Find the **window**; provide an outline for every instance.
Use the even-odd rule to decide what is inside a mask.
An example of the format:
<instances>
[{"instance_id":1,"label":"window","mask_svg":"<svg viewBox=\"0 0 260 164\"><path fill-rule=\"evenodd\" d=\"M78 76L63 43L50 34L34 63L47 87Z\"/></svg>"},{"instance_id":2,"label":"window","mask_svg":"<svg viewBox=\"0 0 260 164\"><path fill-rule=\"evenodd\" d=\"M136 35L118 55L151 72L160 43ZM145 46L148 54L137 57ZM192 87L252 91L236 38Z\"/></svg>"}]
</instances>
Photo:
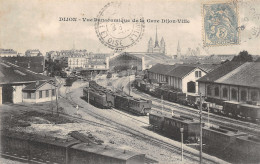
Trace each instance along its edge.
<instances>
[{"instance_id":1,"label":"window","mask_svg":"<svg viewBox=\"0 0 260 164\"><path fill-rule=\"evenodd\" d=\"M198 77L198 71L195 71L195 77Z\"/></svg>"},{"instance_id":2,"label":"window","mask_svg":"<svg viewBox=\"0 0 260 164\"><path fill-rule=\"evenodd\" d=\"M201 77L201 71L195 71L195 77Z\"/></svg>"},{"instance_id":3,"label":"window","mask_svg":"<svg viewBox=\"0 0 260 164\"><path fill-rule=\"evenodd\" d=\"M207 95L211 95L211 86L209 84L207 87Z\"/></svg>"},{"instance_id":4,"label":"window","mask_svg":"<svg viewBox=\"0 0 260 164\"><path fill-rule=\"evenodd\" d=\"M42 98L42 91L39 91L39 98Z\"/></svg>"},{"instance_id":5,"label":"window","mask_svg":"<svg viewBox=\"0 0 260 164\"><path fill-rule=\"evenodd\" d=\"M52 96L55 96L55 91L56 90L52 89Z\"/></svg>"},{"instance_id":6,"label":"window","mask_svg":"<svg viewBox=\"0 0 260 164\"><path fill-rule=\"evenodd\" d=\"M251 100L253 101L257 101L257 92L256 91L252 91L251 94Z\"/></svg>"},{"instance_id":7,"label":"window","mask_svg":"<svg viewBox=\"0 0 260 164\"><path fill-rule=\"evenodd\" d=\"M237 100L237 90L233 88L231 91L231 99L233 100Z\"/></svg>"},{"instance_id":8,"label":"window","mask_svg":"<svg viewBox=\"0 0 260 164\"><path fill-rule=\"evenodd\" d=\"M242 90L241 93L241 101L246 101L247 99L247 94L246 90Z\"/></svg>"},{"instance_id":9,"label":"window","mask_svg":"<svg viewBox=\"0 0 260 164\"><path fill-rule=\"evenodd\" d=\"M227 88L223 88L223 96L222 94L223 98L227 98L228 96L228 92Z\"/></svg>"},{"instance_id":10,"label":"window","mask_svg":"<svg viewBox=\"0 0 260 164\"><path fill-rule=\"evenodd\" d=\"M30 99L31 99L31 93L27 93L27 98Z\"/></svg>"},{"instance_id":11,"label":"window","mask_svg":"<svg viewBox=\"0 0 260 164\"><path fill-rule=\"evenodd\" d=\"M46 90L46 97L49 97L49 90Z\"/></svg>"},{"instance_id":12,"label":"window","mask_svg":"<svg viewBox=\"0 0 260 164\"><path fill-rule=\"evenodd\" d=\"M215 92L215 96L219 96L219 87L217 85L214 90Z\"/></svg>"}]
</instances>

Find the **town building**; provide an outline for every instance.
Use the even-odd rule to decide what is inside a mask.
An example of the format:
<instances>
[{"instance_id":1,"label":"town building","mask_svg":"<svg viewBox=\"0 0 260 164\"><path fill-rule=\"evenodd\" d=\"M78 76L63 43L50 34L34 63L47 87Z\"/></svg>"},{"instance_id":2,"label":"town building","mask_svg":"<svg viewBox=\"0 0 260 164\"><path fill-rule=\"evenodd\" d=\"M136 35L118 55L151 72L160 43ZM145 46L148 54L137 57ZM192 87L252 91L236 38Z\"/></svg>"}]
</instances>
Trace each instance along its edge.
<instances>
[{"instance_id":1,"label":"town building","mask_svg":"<svg viewBox=\"0 0 260 164\"><path fill-rule=\"evenodd\" d=\"M149 53L166 54L166 47L165 42L163 37L162 36L161 40L159 44L157 33L157 26L156 29L155 41L154 43L152 38L151 37L148 43L148 48L147 52Z\"/></svg>"},{"instance_id":2,"label":"town building","mask_svg":"<svg viewBox=\"0 0 260 164\"><path fill-rule=\"evenodd\" d=\"M71 49L73 50L66 50L56 51L52 51L46 52L46 56L47 60L51 61L60 60L62 58L74 56L83 56L88 57L89 53L85 49L81 50Z\"/></svg>"},{"instance_id":3,"label":"town building","mask_svg":"<svg viewBox=\"0 0 260 164\"><path fill-rule=\"evenodd\" d=\"M182 64L169 65L161 64L156 64L148 70L148 77L149 81L160 84L165 84L173 87L182 91L182 92L189 93L198 93L198 84L196 81L207 74L207 72L198 66Z\"/></svg>"},{"instance_id":4,"label":"town building","mask_svg":"<svg viewBox=\"0 0 260 164\"><path fill-rule=\"evenodd\" d=\"M109 69L114 71L118 71L131 69L135 69L139 71L145 70L144 69L144 57L140 57L136 55L134 55L130 53L125 52L118 55L116 55L110 58L109 63Z\"/></svg>"},{"instance_id":5,"label":"town building","mask_svg":"<svg viewBox=\"0 0 260 164\"><path fill-rule=\"evenodd\" d=\"M79 55L70 55L72 56L64 57L63 59L65 62L67 67L72 69L79 68L86 68L86 65L88 60L85 56Z\"/></svg>"},{"instance_id":6,"label":"town building","mask_svg":"<svg viewBox=\"0 0 260 164\"><path fill-rule=\"evenodd\" d=\"M17 55L17 51L15 51L12 49L0 49L0 57L16 57Z\"/></svg>"},{"instance_id":7,"label":"town building","mask_svg":"<svg viewBox=\"0 0 260 164\"><path fill-rule=\"evenodd\" d=\"M199 92L203 95L210 99L216 99L214 100L224 101L228 100L229 101L242 102L253 101L260 102L260 62L234 62L230 61L232 62L227 62L222 65L198 80L199 86Z\"/></svg>"},{"instance_id":8,"label":"town building","mask_svg":"<svg viewBox=\"0 0 260 164\"><path fill-rule=\"evenodd\" d=\"M56 95L55 86L53 83L48 83L52 78L39 74L36 73L11 63L0 59L0 104L7 103L19 103L26 102L35 103L47 101L55 100ZM40 94L40 91L42 91L42 94Z\"/></svg>"},{"instance_id":9,"label":"town building","mask_svg":"<svg viewBox=\"0 0 260 164\"><path fill-rule=\"evenodd\" d=\"M36 49L31 49L33 50L28 50L25 52L25 56L29 57L30 56L42 56L42 52L41 54L40 50Z\"/></svg>"}]
</instances>

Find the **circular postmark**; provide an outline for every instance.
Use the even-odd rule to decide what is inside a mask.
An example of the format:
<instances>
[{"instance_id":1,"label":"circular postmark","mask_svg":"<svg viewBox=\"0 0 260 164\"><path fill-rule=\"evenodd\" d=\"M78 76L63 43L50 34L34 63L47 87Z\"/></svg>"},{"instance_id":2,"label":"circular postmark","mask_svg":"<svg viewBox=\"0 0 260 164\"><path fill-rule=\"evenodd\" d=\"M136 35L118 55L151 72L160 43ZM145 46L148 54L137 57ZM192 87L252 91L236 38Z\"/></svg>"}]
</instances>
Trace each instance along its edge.
<instances>
[{"instance_id":1,"label":"circular postmark","mask_svg":"<svg viewBox=\"0 0 260 164\"><path fill-rule=\"evenodd\" d=\"M99 13L95 22L95 27L96 33L101 43L114 50L119 51L134 45L142 38L144 31L144 19L133 14L135 13L131 11L131 10L129 5L122 4L121 2L111 2L104 6L104 7Z\"/></svg>"}]
</instances>

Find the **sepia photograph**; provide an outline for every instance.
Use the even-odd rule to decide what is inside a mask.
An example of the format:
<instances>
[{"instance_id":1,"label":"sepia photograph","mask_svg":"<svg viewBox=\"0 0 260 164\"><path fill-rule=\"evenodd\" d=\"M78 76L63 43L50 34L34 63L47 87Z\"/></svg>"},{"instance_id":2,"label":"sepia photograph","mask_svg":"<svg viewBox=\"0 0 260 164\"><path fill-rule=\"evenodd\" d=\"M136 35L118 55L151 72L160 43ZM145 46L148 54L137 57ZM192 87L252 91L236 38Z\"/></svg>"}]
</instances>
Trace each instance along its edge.
<instances>
[{"instance_id":1,"label":"sepia photograph","mask_svg":"<svg viewBox=\"0 0 260 164\"><path fill-rule=\"evenodd\" d=\"M260 164L260 0L91 0L0 0L0 164L179 164Z\"/></svg>"}]
</instances>

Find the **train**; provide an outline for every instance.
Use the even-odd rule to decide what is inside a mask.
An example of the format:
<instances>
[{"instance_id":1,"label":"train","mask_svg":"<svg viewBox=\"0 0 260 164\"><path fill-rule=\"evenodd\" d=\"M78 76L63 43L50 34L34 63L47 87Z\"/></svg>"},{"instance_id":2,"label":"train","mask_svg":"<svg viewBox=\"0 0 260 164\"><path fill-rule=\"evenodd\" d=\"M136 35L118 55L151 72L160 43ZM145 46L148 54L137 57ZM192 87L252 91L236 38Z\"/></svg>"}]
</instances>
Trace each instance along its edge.
<instances>
[{"instance_id":1,"label":"train","mask_svg":"<svg viewBox=\"0 0 260 164\"><path fill-rule=\"evenodd\" d=\"M73 82L77 81L77 77L75 76L70 76L66 78L65 82L65 86L72 86Z\"/></svg>"},{"instance_id":2,"label":"train","mask_svg":"<svg viewBox=\"0 0 260 164\"><path fill-rule=\"evenodd\" d=\"M252 104L242 103L240 102L228 101L212 98L202 96L201 102L202 104L202 110L221 115L233 118L251 122L258 123L260 122L260 106ZM134 82L134 86L139 90L152 96L166 100L172 102L177 103L195 108L195 109L199 109L200 105L200 96L197 94L189 94L183 93L179 90L168 88L170 87L162 86L156 86L149 83L147 83L140 79L139 79Z\"/></svg>"},{"instance_id":3,"label":"train","mask_svg":"<svg viewBox=\"0 0 260 164\"><path fill-rule=\"evenodd\" d=\"M223 157L228 159L232 159L233 163L258 163L260 159L259 153L260 151L260 137L247 134L248 133L241 132L235 129L229 128L222 126L216 127L210 126L212 127L203 127L202 132L203 145L204 143L205 145L204 149L210 153L222 152L221 153Z\"/></svg>"},{"instance_id":4,"label":"train","mask_svg":"<svg viewBox=\"0 0 260 164\"><path fill-rule=\"evenodd\" d=\"M202 127L202 135L204 148L202 148L210 153L223 152L221 153L229 156L233 156L233 159L238 160L241 156L239 163L243 163L245 158L247 158L247 162L252 162L259 161L260 157L258 153L260 152L260 137L258 136L249 135L246 133L238 131L238 130L223 126L206 126L203 122ZM149 113L149 123L153 130L158 131L166 136L179 141L181 140L181 128L183 128L183 141L187 144L198 143L200 136L200 122L192 119L192 118L184 116L171 115L160 111L154 111Z\"/></svg>"},{"instance_id":5,"label":"train","mask_svg":"<svg viewBox=\"0 0 260 164\"><path fill-rule=\"evenodd\" d=\"M174 115L170 116L166 114L159 111L154 111L149 113L149 122L152 127L154 130L158 130L160 131L167 136L176 140L181 140L181 133L180 128L183 128L183 139L185 143L193 143L198 141L200 133L200 122L198 121L192 120L194 119L186 116L176 116Z\"/></svg>"},{"instance_id":6,"label":"train","mask_svg":"<svg viewBox=\"0 0 260 164\"><path fill-rule=\"evenodd\" d=\"M94 81L90 81L89 83L89 87L87 87L83 88L83 99L90 102L93 105L97 107L104 108L115 108L121 110L127 111L133 113L137 115L146 115L150 112L152 103L152 102L153 101L140 98L135 98L131 96L125 94L121 92L114 92L99 85Z\"/></svg>"},{"instance_id":7,"label":"train","mask_svg":"<svg viewBox=\"0 0 260 164\"><path fill-rule=\"evenodd\" d=\"M98 164L102 164L106 163L111 164L117 163L124 164L134 163L141 164L145 164L145 154L140 153L128 150L124 150L119 148L111 147L107 145L101 145L90 142L81 142L80 140L70 137L66 139L48 136L42 136L38 134L32 134L20 132L14 132L5 130L5 133L1 133L0 137L1 139L1 156L9 158L15 156L16 159L27 161L27 163L49 163L78 164L93 163Z\"/></svg>"}]
</instances>

